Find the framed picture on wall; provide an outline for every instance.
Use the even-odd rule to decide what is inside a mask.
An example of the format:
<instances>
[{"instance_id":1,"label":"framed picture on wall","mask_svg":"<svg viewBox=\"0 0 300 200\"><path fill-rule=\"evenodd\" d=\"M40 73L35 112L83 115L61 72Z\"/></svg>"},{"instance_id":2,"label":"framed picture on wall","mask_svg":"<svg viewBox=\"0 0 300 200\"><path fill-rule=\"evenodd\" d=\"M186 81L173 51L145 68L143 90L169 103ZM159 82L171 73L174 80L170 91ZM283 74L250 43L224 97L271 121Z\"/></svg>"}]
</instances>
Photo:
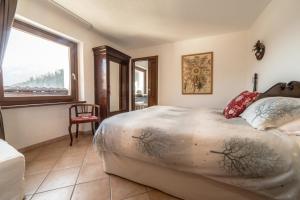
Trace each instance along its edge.
<instances>
[{"instance_id":1,"label":"framed picture on wall","mask_svg":"<svg viewBox=\"0 0 300 200\"><path fill-rule=\"evenodd\" d=\"M212 94L213 92L213 52L208 52L206 53L200 53L196 54L184 55L182 57L182 94L186 95L191 94Z\"/></svg>"}]
</instances>

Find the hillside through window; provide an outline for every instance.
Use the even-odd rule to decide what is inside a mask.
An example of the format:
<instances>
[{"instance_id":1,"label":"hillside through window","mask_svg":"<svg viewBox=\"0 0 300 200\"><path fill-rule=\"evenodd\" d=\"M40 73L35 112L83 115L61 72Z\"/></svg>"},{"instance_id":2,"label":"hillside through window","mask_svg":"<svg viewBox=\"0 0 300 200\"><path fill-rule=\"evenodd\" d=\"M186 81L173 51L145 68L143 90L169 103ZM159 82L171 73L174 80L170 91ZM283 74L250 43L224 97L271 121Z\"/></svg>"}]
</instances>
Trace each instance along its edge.
<instances>
[{"instance_id":1,"label":"hillside through window","mask_svg":"<svg viewBox=\"0 0 300 200\"><path fill-rule=\"evenodd\" d=\"M3 84L2 97L2 105L19 104L26 104L22 100L26 100L29 103L43 102L47 103L52 101L59 102L57 101L73 100L76 95L76 85L75 83L77 75L76 73L77 47L76 43L56 35L37 28L19 21L15 21L14 26L11 30L2 66L2 80ZM8 103L12 101L14 103Z\"/></svg>"}]
</instances>

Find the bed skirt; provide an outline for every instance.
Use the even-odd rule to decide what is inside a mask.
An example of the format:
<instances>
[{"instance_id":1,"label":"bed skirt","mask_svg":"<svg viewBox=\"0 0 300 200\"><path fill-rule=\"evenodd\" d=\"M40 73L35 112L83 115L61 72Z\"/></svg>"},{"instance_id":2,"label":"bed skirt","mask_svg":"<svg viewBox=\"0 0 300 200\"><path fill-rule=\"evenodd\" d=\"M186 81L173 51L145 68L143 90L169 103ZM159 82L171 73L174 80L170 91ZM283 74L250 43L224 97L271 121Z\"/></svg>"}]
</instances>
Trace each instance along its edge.
<instances>
[{"instance_id":1,"label":"bed skirt","mask_svg":"<svg viewBox=\"0 0 300 200\"><path fill-rule=\"evenodd\" d=\"M197 175L178 171L140 161L108 152L103 152L104 167L104 171L110 174L113 174L133 181L159 190L174 196L177 197L188 200L197 200L201 199L210 200L222 200L226 199L235 200L266 200L267 198L239 188L214 181L204 177Z\"/></svg>"}]
</instances>

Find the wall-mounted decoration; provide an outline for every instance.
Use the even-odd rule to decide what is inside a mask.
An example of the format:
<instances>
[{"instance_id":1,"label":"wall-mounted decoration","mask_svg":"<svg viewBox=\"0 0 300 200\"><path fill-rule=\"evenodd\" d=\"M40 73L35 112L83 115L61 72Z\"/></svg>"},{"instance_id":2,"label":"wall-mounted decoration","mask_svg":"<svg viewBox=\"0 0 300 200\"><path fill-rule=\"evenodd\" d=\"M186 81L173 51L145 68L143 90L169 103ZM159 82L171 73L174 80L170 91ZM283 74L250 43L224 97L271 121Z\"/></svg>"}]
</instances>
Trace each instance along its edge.
<instances>
[{"instance_id":1,"label":"wall-mounted decoration","mask_svg":"<svg viewBox=\"0 0 300 200\"><path fill-rule=\"evenodd\" d=\"M183 55L182 58L182 94L212 94L213 92L213 52L206 52L208 53L203 53L187 55Z\"/></svg>"},{"instance_id":2,"label":"wall-mounted decoration","mask_svg":"<svg viewBox=\"0 0 300 200\"><path fill-rule=\"evenodd\" d=\"M253 50L255 53L256 59L258 60L262 60L263 56L264 58L265 50L265 46L259 39L254 46Z\"/></svg>"}]
</instances>

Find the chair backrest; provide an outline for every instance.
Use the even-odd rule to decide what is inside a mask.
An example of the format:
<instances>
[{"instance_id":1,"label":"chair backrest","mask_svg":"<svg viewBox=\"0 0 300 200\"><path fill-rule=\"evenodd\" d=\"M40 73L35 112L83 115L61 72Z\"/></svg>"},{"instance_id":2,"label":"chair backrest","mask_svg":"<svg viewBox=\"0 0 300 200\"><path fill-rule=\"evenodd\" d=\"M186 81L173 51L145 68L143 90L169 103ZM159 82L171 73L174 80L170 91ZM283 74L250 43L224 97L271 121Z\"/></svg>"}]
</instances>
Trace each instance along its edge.
<instances>
[{"instance_id":1,"label":"chair backrest","mask_svg":"<svg viewBox=\"0 0 300 200\"><path fill-rule=\"evenodd\" d=\"M69 109L69 115L70 121L72 116L72 112L74 109L74 113L76 117L84 115L92 115L96 116L100 118L100 107L98 105L92 104L84 104L80 103L82 104L73 104Z\"/></svg>"}]
</instances>

